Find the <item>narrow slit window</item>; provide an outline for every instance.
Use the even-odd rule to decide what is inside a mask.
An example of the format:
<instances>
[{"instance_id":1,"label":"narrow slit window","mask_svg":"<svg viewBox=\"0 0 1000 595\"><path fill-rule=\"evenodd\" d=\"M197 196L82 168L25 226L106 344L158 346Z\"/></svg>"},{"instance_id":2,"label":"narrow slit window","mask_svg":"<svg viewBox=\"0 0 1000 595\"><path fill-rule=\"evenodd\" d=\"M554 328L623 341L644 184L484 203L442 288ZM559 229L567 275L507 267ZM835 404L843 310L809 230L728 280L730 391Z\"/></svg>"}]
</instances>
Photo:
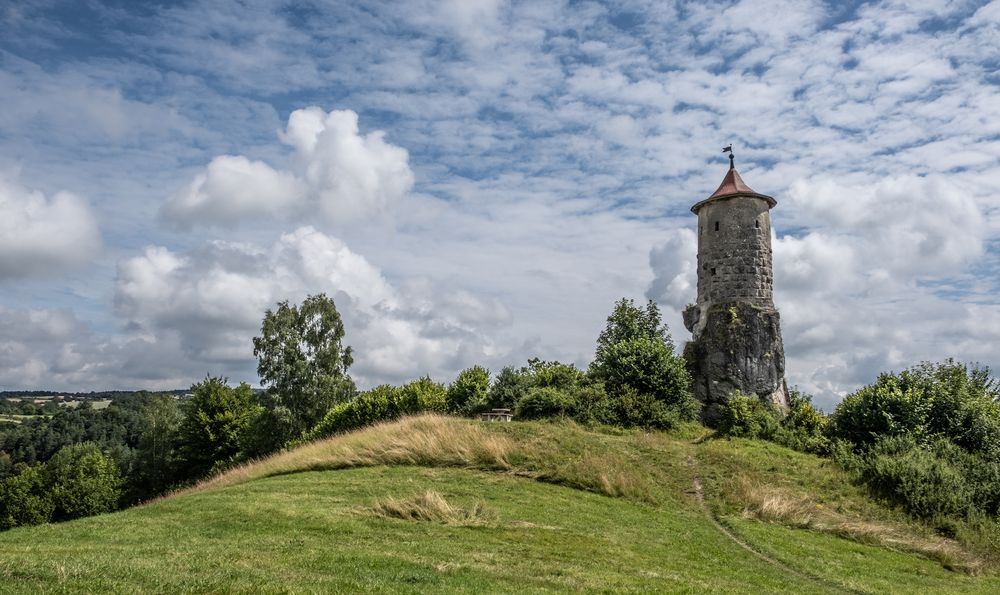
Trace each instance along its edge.
<instances>
[{"instance_id":1,"label":"narrow slit window","mask_svg":"<svg viewBox=\"0 0 1000 595\"><path fill-rule=\"evenodd\" d=\"M716 275L716 267L715 269L714 267L710 269L712 277Z\"/></svg>"},{"instance_id":2,"label":"narrow slit window","mask_svg":"<svg viewBox=\"0 0 1000 595\"><path fill-rule=\"evenodd\" d=\"M719 226L720 228L719 221L716 221L715 224L715 231L719 231Z\"/></svg>"},{"instance_id":3,"label":"narrow slit window","mask_svg":"<svg viewBox=\"0 0 1000 595\"><path fill-rule=\"evenodd\" d=\"M759 230L760 224L759 220L756 220L755 223L755 228L758 228Z\"/></svg>"}]
</instances>

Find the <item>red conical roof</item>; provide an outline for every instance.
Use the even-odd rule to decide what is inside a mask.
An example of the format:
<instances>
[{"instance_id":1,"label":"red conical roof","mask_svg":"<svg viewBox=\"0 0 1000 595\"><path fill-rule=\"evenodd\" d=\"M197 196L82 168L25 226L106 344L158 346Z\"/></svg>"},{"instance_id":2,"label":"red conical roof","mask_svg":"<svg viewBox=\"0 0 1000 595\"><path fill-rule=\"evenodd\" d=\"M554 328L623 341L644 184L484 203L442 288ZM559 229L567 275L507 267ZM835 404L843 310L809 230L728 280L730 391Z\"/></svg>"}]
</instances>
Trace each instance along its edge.
<instances>
[{"instance_id":1,"label":"red conical roof","mask_svg":"<svg viewBox=\"0 0 1000 595\"><path fill-rule=\"evenodd\" d=\"M749 187L742 179L740 175L731 161L730 167L722 182L715 192L709 197L695 204L690 210L696 214L700 208L706 204L715 200L725 198L741 196L760 198L768 202L769 208L773 208L776 204L776 200L769 196L758 193Z\"/></svg>"},{"instance_id":2,"label":"red conical roof","mask_svg":"<svg viewBox=\"0 0 1000 595\"><path fill-rule=\"evenodd\" d=\"M720 196L743 193L758 194L748 186L747 186L734 166L731 166L719 187L709 198Z\"/></svg>"}]
</instances>

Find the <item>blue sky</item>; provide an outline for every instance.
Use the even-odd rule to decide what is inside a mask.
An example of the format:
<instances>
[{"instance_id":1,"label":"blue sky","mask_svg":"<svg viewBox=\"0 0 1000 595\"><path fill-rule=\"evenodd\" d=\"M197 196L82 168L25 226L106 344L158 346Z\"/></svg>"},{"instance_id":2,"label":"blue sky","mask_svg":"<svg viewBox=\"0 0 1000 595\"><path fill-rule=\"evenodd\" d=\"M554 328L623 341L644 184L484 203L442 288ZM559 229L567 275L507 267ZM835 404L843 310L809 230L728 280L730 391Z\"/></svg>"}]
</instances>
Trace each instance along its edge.
<instances>
[{"instance_id":1,"label":"blue sky","mask_svg":"<svg viewBox=\"0 0 1000 595\"><path fill-rule=\"evenodd\" d=\"M720 147L733 142L740 171L751 188L775 196L775 300L781 312L789 382L813 394L826 408L879 372L948 357L1000 366L1000 306L997 302L1000 229L1000 2L510 2L499 0L404 1L388 3L257 1L172 2L12 1L0 5L0 342L0 388L175 388L215 373L255 382L251 339L267 306L322 291L335 297L358 357L352 372L363 387L427 374L446 382L467 365L521 365L530 356L587 364L604 319L620 296L657 300L678 343L688 339L678 312L694 299L695 219L687 209L715 190L728 165Z\"/></svg>"}]
</instances>

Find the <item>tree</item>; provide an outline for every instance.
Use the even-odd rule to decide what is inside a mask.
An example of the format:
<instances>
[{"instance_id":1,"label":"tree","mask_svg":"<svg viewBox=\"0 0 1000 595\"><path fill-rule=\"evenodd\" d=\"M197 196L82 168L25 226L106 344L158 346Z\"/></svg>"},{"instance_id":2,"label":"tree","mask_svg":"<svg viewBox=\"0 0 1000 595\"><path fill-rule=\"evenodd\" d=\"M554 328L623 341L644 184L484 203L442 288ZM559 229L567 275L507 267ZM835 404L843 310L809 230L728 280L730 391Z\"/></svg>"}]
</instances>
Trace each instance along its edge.
<instances>
[{"instance_id":1,"label":"tree","mask_svg":"<svg viewBox=\"0 0 1000 595\"><path fill-rule=\"evenodd\" d=\"M260 424L280 433L276 439L280 444L299 436L317 424L334 404L348 400L354 395L355 387L347 372L353 362L352 349L341 345L345 332L341 318L332 299L323 294L310 295L300 306L291 305L286 301L279 303L276 311L268 310L262 322L261 336L253 338L254 354L258 359L258 373L262 382L268 389L264 401L266 416Z\"/></svg>"},{"instance_id":2,"label":"tree","mask_svg":"<svg viewBox=\"0 0 1000 595\"><path fill-rule=\"evenodd\" d=\"M169 396L162 395L152 397L144 404L141 410L143 428L136 447L133 452L131 468L127 478L126 502L131 503L142 501L159 495L166 491L177 478L178 468L176 458L177 434L182 416L175 399Z\"/></svg>"},{"instance_id":3,"label":"tree","mask_svg":"<svg viewBox=\"0 0 1000 595\"><path fill-rule=\"evenodd\" d=\"M659 308L650 300L644 310L637 307L634 302L623 298L617 303L598 339L594 362L590 366L589 374L595 379L604 383L605 390L613 398L635 400L632 390L639 395L647 395L676 412L681 418L692 419L697 416L698 406L690 391L691 379L682 358L674 354L674 347L667 328L662 322Z\"/></svg>"},{"instance_id":4,"label":"tree","mask_svg":"<svg viewBox=\"0 0 1000 595\"><path fill-rule=\"evenodd\" d=\"M67 520L109 512L116 509L121 493L122 482L116 462L103 454L96 444L90 442L63 447L42 467L42 477L53 506L52 520L56 521Z\"/></svg>"},{"instance_id":5,"label":"tree","mask_svg":"<svg viewBox=\"0 0 1000 595\"><path fill-rule=\"evenodd\" d=\"M487 409L502 408L513 409L515 405L526 393L530 386L530 380L523 371L519 371L511 366L506 366L496 375L488 393Z\"/></svg>"},{"instance_id":6,"label":"tree","mask_svg":"<svg viewBox=\"0 0 1000 595\"><path fill-rule=\"evenodd\" d=\"M480 366L475 366L461 371L454 382L449 385L447 391L448 410L455 413L469 414L479 412L487 407L487 398L490 385L490 375L488 370Z\"/></svg>"},{"instance_id":7,"label":"tree","mask_svg":"<svg viewBox=\"0 0 1000 595\"><path fill-rule=\"evenodd\" d=\"M184 405L185 415L177 431L178 456L188 478L197 478L206 475L218 464L232 461L239 452L241 435L249 428L252 422L260 414L260 407L255 403L252 388L244 382L237 387L228 387L226 378L207 377L204 381L192 386L192 398Z\"/></svg>"},{"instance_id":8,"label":"tree","mask_svg":"<svg viewBox=\"0 0 1000 595\"><path fill-rule=\"evenodd\" d=\"M15 469L15 474L0 481L0 531L23 525L35 525L48 522L52 515L53 509L53 504L44 484L40 467L32 467L20 462Z\"/></svg>"},{"instance_id":9,"label":"tree","mask_svg":"<svg viewBox=\"0 0 1000 595\"><path fill-rule=\"evenodd\" d=\"M652 300L648 301L644 310L637 307L632 299L623 298L616 303L612 314L608 317L605 329L599 335L593 366L601 366L604 362L607 350L617 344L630 339L646 339L664 344L672 354L674 346L666 325L662 323L662 318L657 305Z\"/></svg>"}]
</instances>

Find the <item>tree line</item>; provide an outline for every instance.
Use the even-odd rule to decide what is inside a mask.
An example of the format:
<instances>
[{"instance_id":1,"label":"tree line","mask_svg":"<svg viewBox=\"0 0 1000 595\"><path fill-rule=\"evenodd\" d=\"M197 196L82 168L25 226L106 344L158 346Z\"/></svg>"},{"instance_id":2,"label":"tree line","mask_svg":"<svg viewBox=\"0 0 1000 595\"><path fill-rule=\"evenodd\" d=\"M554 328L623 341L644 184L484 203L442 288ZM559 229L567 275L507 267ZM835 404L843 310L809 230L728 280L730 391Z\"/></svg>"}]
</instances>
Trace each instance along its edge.
<instances>
[{"instance_id":1,"label":"tree line","mask_svg":"<svg viewBox=\"0 0 1000 595\"><path fill-rule=\"evenodd\" d=\"M333 300L319 293L297 305L282 302L264 314L260 334L252 340L263 390L255 391L246 383L231 387L226 378L210 376L192 386L190 398L182 402L167 395L140 394L117 399L103 412L82 407L0 433L0 528L73 518L135 504L284 448L424 411L469 416L498 408L511 409L517 419L567 418L586 425L666 430L700 420L701 404L692 397L690 376L653 301L641 306L625 298L616 303L597 339L594 358L586 370L563 362L531 359L523 367L506 366L493 375L485 366L469 366L447 385L425 376L399 386L381 385L359 392L349 374L354 351L344 344L345 330ZM1000 387L988 369L948 361L922 364L897 374L886 374L845 398L830 416L814 408L809 396L792 389L788 409L776 409L754 396L732 394L717 423L715 437L764 439L833 459L876 496L952 534L980 518L992 522L1000 511Z\"/></svg>"}]
</instances>

